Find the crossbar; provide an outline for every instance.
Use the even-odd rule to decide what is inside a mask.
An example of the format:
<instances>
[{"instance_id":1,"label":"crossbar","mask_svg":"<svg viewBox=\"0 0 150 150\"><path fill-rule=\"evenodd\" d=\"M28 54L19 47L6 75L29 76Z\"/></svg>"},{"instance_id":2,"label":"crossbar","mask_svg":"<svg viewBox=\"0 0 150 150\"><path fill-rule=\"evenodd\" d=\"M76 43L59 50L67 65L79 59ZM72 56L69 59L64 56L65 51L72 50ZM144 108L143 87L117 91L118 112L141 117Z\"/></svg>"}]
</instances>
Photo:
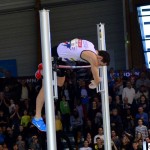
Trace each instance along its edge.
<instances>
[{"instance_id":1,"label":"crossbar","mask_svg":"<svg viewBox=\"0 0 150 150\"><path fill-rule=\"evenodd\" d=\"M87 68L91 68L91 66L90 65L84 66L70 66L62 65L58 65L57 69L58 68L65 68L63 69L67 68L70 69L74 69Z\"/></svg>"}]
</instances>

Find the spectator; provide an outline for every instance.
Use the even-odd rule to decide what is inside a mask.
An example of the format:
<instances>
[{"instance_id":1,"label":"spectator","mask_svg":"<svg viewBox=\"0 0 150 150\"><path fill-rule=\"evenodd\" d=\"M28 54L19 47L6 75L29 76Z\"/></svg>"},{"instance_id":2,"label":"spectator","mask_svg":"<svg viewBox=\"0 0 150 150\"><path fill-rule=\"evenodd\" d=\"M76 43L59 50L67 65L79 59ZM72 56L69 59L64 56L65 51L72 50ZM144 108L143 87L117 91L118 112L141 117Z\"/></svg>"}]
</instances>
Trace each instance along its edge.
<instances>
[{"instance_id":1,"label":"spectator","mask_svg":"<svg viewBox=\"0 0 150 150\"><path fill-rule=\"evenodd\" d=\"M80 117L77 110L75 108L71 116L70 117L70 122L71 126L75 141L76 147L77 145L77 144L81 142L81 137L82 131L83 121L81 117L80 119Z\"/></svg>"},{"instance_id":2,"label":"spectator","mask_svg":"<svg viewBox=\"0 0 150 150\"><path fill-rule=\"evenodd\" d=\"M123 102L123 113L127 111L125 110L131 109L131 105L132 106L128 101L128 98L126 97L124 97Z\"/></svg>"},{"instance_id":3,"label":"spectator","mask_svg":"<svg viewBox=\"0 0 150 150\"><path fill-rule=\"evenodd\" d=\"M86 117L88 112L89 106L89 101L88 90L86 86L86 82L82 80L81 82L80 91L80 96L82 97L80 97L82 104L84 115Z\"/></svg>"},{"instance_id":4,"label":"spectator","mask_svg":"<svg viewBox=\"0 0 150 150\"><path fill-rule=\"evenodd\" d=\"M15 106L15 110L14 111L10 116L10 120L12 125L14 129L14 130L18 130L19 128L20 121L21 119L21 115L19 111L19 106L17 103Z\"/></svg>"},{"instance_id":5,"label":"spectator","mask_svg":"<svg viewBox=\"0 0 150 150\"><path fill-rule=\"evenodd\" d=\"M10 99L10 105L8 106L9 108L9 113L12 114L10 113L14 112L15 108L15 104L13 99Z\"/></svg>"},{"instance_id":6,"label":"spectator","mask_svg":"<svg viewBox=\"0 0 150 150\"><path fill-rule=\"evenodd\" d=\"M150 128L148 128L148 137L150 137Z\"/></svg>"},{"instance_id":7,"label":"spectator","mask_svg":"<svg viewBox=\"0 0 150 150\"><path fill-rule=\"evenodd\" d=\"M3 111L1 109L0 112L0 127L7 126L8 124L8 120L6 116L5 116Z\"/></svg>"},{"instance_id":8,"label":"spectator","mask_svg":"<svg viewBox=\"0 0 150 150\"><path fill-rule=\"evenodd\" d=\"M3 146L3 150L8 150L8 148L6 144L4 142Z\"/></svg>"},{"instance_id":9,"label":"spectator","mask_svg":"<svg viewBox=\"0 0 150 150\"><path fill-rule=\"evenodd\" d=\"M38 138L35 134L35 136L32 136L32 138L31 142L29 146L30 149L35 150L41 150L40 144L39 143Z\"/></svg>"},{"instance_id":10,"label":"spectator","mask_svg":"<svg viewBox=\"0 0 150 150\"><path fill-rule=\"evenodd\" d=\"M139 146L139 142L135 141L132 143L132 150L142 150Z\"/></svg>"},{"instance_id":11,"label":"spectator","mask_svg":"<svg viewBox=\"0 0 150 150\"><path fill-rule=\"evenodd\" d=\"M139 106L143 107L144 110L143 111L147 113L148 113L149 107L149 105L145 95L141 95L139 99L139 103L138 106L141 107Z\"/></svg>"},{"instance_id":12,"label":"spectator","mask_svg":"<svg viewBox=\"0 0 150 150\"><path fill-rule=\"evenodd\" d=\"M27 134L28 135L26 128L23 127L25 126L19 125L19 127L18 131L15 132L16 135L21 135L24 140L28 138Z\"/></svg>"},{"instance_id":13,"label":"spectator","mask_svg":"<svg viewBox=\"0 0 150 150\"><path fill-rule=\"evenodd\" d=\"M9 114L9 111L7 106L7 102L5 101L7 101L4 95L4 92L0 92L0 109L1 111L2 109L5 114Z\"/></svg>"},{"instance_id":14,"label":"spectator","mask_svg":"<svg viewBox=\"0 0 150 150\"><path fill-rule=\"evenodd\" d=\"M109 106L110 112L115 108L114 101L112 97L113 96L109 96Z\"/></svg>"},{"instance_id":15,"label":"spectator","mask_svg":"<svg viewBox=\"0 0 150 150\"><path fill-rule=\"evenodd\" d=\"M142 134L142 138L144 138L141 140L145 140L148 136L148 132L147 127L143 125L143 120L142 119L138 119L138 126L136 126L135 131L135 135L136 137L138 133L141 133Z\"/></svg>"},{"instance_id":16,"label":"spectator","mask_svg":"<svg viewBox=\"0 0 150 150\"><path fill-rule=\"evenodd\" d=\"M5 99L5 104L9 110L9 114L12 114L14 112L15 108L15 104L13 99L10 99L8 103Z\"/></svg>"},{"instance_id":17,"label":"spectator","mask_svg":"<svg viewBox=\"0 0 150 150\"><path fill-rule=\"evenodd\" d=\"M83 110L84 112L81 101L79 100L78 99L77 104L75 108L78 110L79 115L83 120L87 118L84 118L84 114Z\"/></svg>"},{"instance_id":18,"label":"spectator","mask_svg":"<svg viewBox=\"0 0 150 150\"><path fill-rule=\"evenodd\" d=\"M92 126L91 120L87 119L86 118L84 125L83 132L85 138L86 136L86 135L88 132L92 134L93 137L94 134Z\"/></svg>"},{"instance_id":19,"label":"spectator","mask_svg":"<svg viewBox=\"0 0 150 150\"><path fill-rule=\"evenodd\" d=\"M118 116L118 110L117 109L113 109L112 112L111 117L110 115L110 119L111 129L117 131L119 135L120 134L121 135L123 131L123 127L122 120L120 116L119 114Z\"/></svg>"},{"instance_id":20,"label":"spectator","mask_svg":"<svg viewBox=\"0 0 150 150\"><path fill-rule=\"evenodd\" d=\"M136 83L137 77L134 73L133 71L133 75L132 73L130 77L129 78L130 83L131 81L131 85L135 90L136 88Z\"/></svg>"},{"instance_id":21,"label":"spectator","mask_svg":"<svg viewBox=\"0 0 150 150\"><path fill-rule=\"evenodd\" d=\"M93 138L91 133L89 131L86 135L86 137L84 138L88 143L88 145L91 149L93 146Z\"/></svg>"},{"instance_id":22,"label":"spectator","mask_svg":"<svg viewBox=\"0 0 150 150\"><path fill-rule=\"evenodd\" d=\"M97 143L96 139L99 137L103 142L104 140L104 136L103 129L104 128L100 127L98 129L98 134L94 136L94 143L95 145Z\"/></svg>"},{"instance_id":23,"label":"spectator","mask_svg":"<svg viewBox=\"0 0 150 150\"><path fill-rule=\"evenodd\" d=\"M13 150L19 150L18 145L16 144L13 145Z\"/></svg>"},{"instance_id":24,"label":"spectator","mask_svg":"<svg viewBox=\"0 0 150 150\"><path fill-rule=\"evenodd\" d=\"M148 146L148 143L150 143L150 138L148 136L145 140Z\"/></svg>"},{"instance_id":25,"label":"spectator","mask_svg":"<svg viewBox=\"0 0 150 150\"><path fill-rule=\"evenodd\" d=\"M121 149L122 150L130 150L131 147L131 143L132 144L130 139L128 135L124 134L122 136L121 143L121 147L120 145Z\"/></svg>"},{"instance_id":26,"label":"spectator","mask_svg":"<svg viewBox=\"0 0 150 150\"><path fill-rule=\"evenodd\" d=\"M150 86L150 81L147 77L145 72L141 72L140 74L140 78L138 80L137 78L136 85L136 89L139 90L141 86L142 85L143 85L147 88L149 88Z\"/></svg>"},{"instance_id":27,"label":"spectator","mask_svg":"<svg viewBox=\"0 0 150 150\"><path fill-rule=\"evenodd\" d=\"M31 108L32 104L31 106L30 101L29 99L25 99L22 103L21 108L20 107L21 111L27 110L28 113L33 112L33 108Z\"/></svg>"},{"instance_id":28,"label":"spectator","mask_svg":"<svg viewBox=\"0 0 150 150\"><path fill-rule=\"evenodd\" d=\"M18 149L21 150L25 150L26 149L25 145L25 141L23 140L21 135L18 135L16 144L18 145Z\"/></svg>"},{"instance_id":29,"label":"spectator","mask_svg":"<svg viewBox=\"0 0 150 150\"><path fill-rule=\"evenodd\" d=\"M128 99L128 103L132 104L133 100L135 96L135 90L136 89L132 88L131 83L130 81L127 81L126 86L127 87L123 88L122 97L123 101L126 96Z\"/></svg>"},{"instance_id":30,"label":"spectator","mask_svg":"<svg viewBox=\"0 0 150 150\"><path fill-rule=\"evenodd\" d=\"M149 96L149 92L145 86L143 85L142 84L138 90L135 95L135 99L138 99L136 100L140 99L141 95L144 95L148 100Z\"/></svg>"},{"instance_id":31,"label":"spectator","mask_svg":"<svg viewBox=\"0 0 150 150\"><path fill-rule=\"evenodd\" d=\"M61 95L65 95L66 99L66 100L69 104L70 109L72 107L72 103L73 103L71 98L70 97L70 91L71 93L68 82L65 82L62 88L62 92L63 94Z\"/></svg>"},{"instance_id":32,"label":"spectator","mask_svg":"<svg viewBox=\"0 0 150 150\"><path fill-rule=\"evenodd\" d=\"M13 146L16 141L15 137L14 139L15 135L14 132L11 127L7 127L6 134L5 142L9 149L12 149Z\"/></svg>"},{"instance_id":33,"label":"spectator","mask_svg":"<svg viewBox=\"0 0 150 150\"><path fill-rule=\"evenodd\" d=\"M120 96L116 95L115 97L114 108L116 108L118 110L118 114L121 115L122 115L122 99L121 101Z\"/></svg>"},{"instance_id":34,"label":"spectator","mask_svg":"<svg viewBox=\"0 0 150 150\"><path fill-rule=\"evenodd\" d=\"M144 112L144 111L143 107L139 106L141 107L138 107L138 112L135 117L136 121L136 123L138 119L142 119L143 120L143 124L147 126L148 126L148 114Z\"/></svg>"},{"instance_id":35,"label":"spectator","mask_svg":"<svg viewBox=\"0 0 150 150\"><path fill-rule=\"evenodd\" d=\"M3 146L4 145L0 144L0 150L3 150Z\"/></svg>"},{"instance_id":36,"label":"spectator","mask_svg":"<svg viewBox=\"0 0 150 150\"><path fill-rule=\"evenodd\" d=\"M143 142L143 136L141 132L139 132L135 135L135 139L134 140L139 142L141 139Z\"/></svg>"},{"instance_id":37,"label":"spectator","mask_svg":"<svg viewBox=\"0 0 150 150\"><path fill-rule=\"evenodd\" d=\"M30 103L29 105L31 106L29 108L32 108L35 109L35 104L36 104L36 96L37 96L35 86L32 82L31 83L28 83L28 91L30 92L28 94L29 99L27 99L28 103ZM29 109L27 109L29 111ZM26 102L25 103L26 103ZM31 102L31 103L30 102Z\"/></svg>"},{"instance_id":38,"label":"spectator","mask_svg":"<svg viewBox=\"0 0 150 150\"><path fill-rule=\"evenodd\" d=\"M110 68L109 72L108 73L108 83L109 95L113 97L114 97L114 89L115 81L117 77L117 75L115 73L114 68Z\"/></svg>"},{"instance_id":39,"label":"spectator","mask_svg":"<svg viewBox=\"0 0 150 150\"><path fill-rule=\"evenodd\" d=\"M4 90L3 91L6 99L11 99L12 95L12 93L9 85L5 85Z\"/></svg>"},{"instance_id":40,"label":"spectator","mask_svg":"<svg viewBox=\"0 0 150 150\"><path fill-rule=\"evenodd\" d=\"M128 77L125 76L123 70L119 70L119 77L122 81L123 83L123 87L125 87L126 82L128 78ZM122 99L121 96L120 98ZM121 93L121 95L122 95L122 94Z\"/></svg>"},{"instance_id":41,"label":"spectator","mask_svg":"<svg viewBox=\"0 0 150 150\"><path fill-rule=\"evenodd\" d=\"M126 131L130 133L135 133L133 132L134 130L135 125L134 122L134 118L132 114L130 109L127 109L125 113L124 111L123 121L123 125L125 130Z\"/></svg>"},{"instance_id":42,"label":"spectator","mask_svg":"<svg viewBox=\"0 0 150 150\"><path fill-rule=\"evenodd\" d=\"M0 127L0 145L3 145L5 140L5 136L3 132L2 127Z\"/></svg>"},{"instance_id":43,"label":"spectator","mask_svg":"<svg viewBox=\"0 0 150 150\"><path fill-rule=\"evenodd\" d=\"M102 105L101 101L99 97L101 96L99 95L94 95L93 100L94 101L96 102L97 106L97 108L101 110L102 108L101 109Z\"/></svg>"},{"instance_id":44,"label":"spectator","mask_svg":"<svg viewBox=\"0 0 150 150\"><path fill-rule=\"evenodd\" d=\"M101 126L103 125L103 120L101 112L97 112L95 118L94 126L96 129Z\"/></svg>"},{"instance_id":45,"label":"spectator","mask_svg":"<svg viewBox=\"0 0 150 150\"><path fill-rule=\"evenodd\" d=\"M31 120L30 114L29 116L27 110L23 110L25 111L22 113L24 113L22 117L21 118L21 125L24 125L22 126L27 127L29 123Z\"/></svg>"},{"instance_id":46,"label":"spectator","mask_svg":"<svg viewBox=\"0 0 150 150\"><path fill-rule=\"evenodd\" d=\"M65 131L69 131L70 127L70 123L69 125L70 119L70 109L68 101L66 101L66 98L63 94L62 99L60 103L60 109L62 116L62 120L63 130Z\"/></svg>"},{"instance_id":47,"label":"spectator","mask_svg":"<svg viewBox=\"0 0 150 150\"><path fill-rule=\"evenodd\" d=\"M111 139L117 148L119 150L120 148L121 143L120 140L119 136L117 136L117 134L115 130L112 130L111 133Z\"/></svg>"},{"instance_id":48,"label":"spectator","mask_svg":"<svg viewBox=\"0 0 150 150\"><path fill-rule=\"evenodd\" d=\"M92 103L92 108L90 108L88 112L88 117L90 121L91 119L92 127L94 131L93 130L94 133L98 131L95 130L95 125L96 127L95 122L95 118L97 113L100 112L100 111L97 106L97 104L94 100Z\"/></svg>"},{"instance_id":49,"label":"spectator","mask_svg":"<svg viewBox=\"0 0 150 150\"><path fill-rule=\"evenodd\" d=\"M23 103L25 99L29 99L29 88L27 83L25 79L24 79L20 81L21 85L20 86L20 93L19 91L20 97L20 102Z\"/></svg>"},{"instance_id":50,"label":"spectator","mask_svg":"<svg viewBox=\"0 0 150 150\"><path fill-rule=\"evenodd\" d=\"M89 147L89 144L87 140L84 140L84 146L79 149L80 150L93 150L91 149L93 148Z\"/></svg>"},{"instance_id":51,"label":"spectator","mask_svg":"<svg viewBox=\"0 0 150 150\"><path fill-rule=\"evenodd\" d=\"M104 150L104 142L103 144L104 141L98 137L96 139L96 143L94 145L93 150Z\"/></svg>"},{"instance_id":52,"label":"spectator","mask_svg":"<svg viewBox=\"0 0 150 150\"><path fill-rule=\"evenodd\" d=\"M142 139L138 141L138 145L139 143L138 148L141 150L143 150L143 140Z\"/></svg>"},{"instance_id":53,"label":"spectator","mask_svg":"<svg viewBox=\"0 0 150 150\"><path fill-rule=\"evenodd\" d=\"M114 85L114 91L115 95L119 95L120 99L122 97L123 87L123 82L121 78L119 77L117 77Z\"/></svg>"}]
</instances>

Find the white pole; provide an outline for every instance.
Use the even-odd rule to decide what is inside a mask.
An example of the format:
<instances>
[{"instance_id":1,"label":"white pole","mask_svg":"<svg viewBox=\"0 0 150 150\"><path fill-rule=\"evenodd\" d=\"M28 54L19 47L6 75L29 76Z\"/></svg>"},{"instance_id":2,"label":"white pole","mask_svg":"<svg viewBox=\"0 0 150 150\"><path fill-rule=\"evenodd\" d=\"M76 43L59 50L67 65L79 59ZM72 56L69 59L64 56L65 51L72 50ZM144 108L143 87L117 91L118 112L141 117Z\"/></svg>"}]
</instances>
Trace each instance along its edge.
<instances>
[{"instance_id":1,"label":"white pole","mask_svg":"<svg viewBox=\"0 0 150 150\"><path fill-rule=\"evenodd\" d=\"M129 40L127 36L128 36L128 33L126 27L127 22L126 21L126 6L125 1L127 0L122 0L123 8L123 15L124 29L124 36L125 50L125 54L126 58L125 56L126 60L126 69L129 69L129 64L128 61L129 63L128 56L128 47L129 45L128 40Z\"/></svg>"},{"instance_id":2,"label":"white pole","mask_svg":"<svg viewBox=\"0 0 150 150\"><path fill-rule=\"evenodd\" d=\"M51 51L51 41L50 32L49 15L49 11L44 9L39 11L40 15L40 23L41 37L42 55L43 68L44 82L44 91L45 101L46 117L47 135L47 150L56 150L56 137L55 122L54 105L53 93L52 78L52 68Z\"/></svg>"},{"instance_id":3,"label":"white pole","mask_svg":"<svg viewBox=\"0 0 150 150\"><path fill-rule=\"evenodd\" d=\"M148 145L148 150L150 150L150 143L146 144Z\"/></svg>"},{"instance_id":4,"label":"white pole","mask_svg":"<svg viewBox=\"0 0 150 150\"><path fill-rule=\"evenodd\" d=\"M147 149L147 145L146 141L143 141L143 150L149 150L150 148Z\"/></svg>"},{"instance_id":5,"label":"white pole","mask_svg":"<svg viewBox=\"0 0 150 150\"><path fill-rule=\"evenodd\" d=\"M103 78L101 86L102 91L104 88L104 92L101 92L102 106L103 121L104 137L104 144L105 150L112 150L111 144L111 140L110 123L110 118L109 105L108 88L107 71L107 67L105 66L103 66L101 70L100 70L102 74L102 80ZM105 31L104 24L101 23L97 25L97 29L98 43L98 49L101 50L106 50L105 37Z\"/></svg>"}]
</instances>

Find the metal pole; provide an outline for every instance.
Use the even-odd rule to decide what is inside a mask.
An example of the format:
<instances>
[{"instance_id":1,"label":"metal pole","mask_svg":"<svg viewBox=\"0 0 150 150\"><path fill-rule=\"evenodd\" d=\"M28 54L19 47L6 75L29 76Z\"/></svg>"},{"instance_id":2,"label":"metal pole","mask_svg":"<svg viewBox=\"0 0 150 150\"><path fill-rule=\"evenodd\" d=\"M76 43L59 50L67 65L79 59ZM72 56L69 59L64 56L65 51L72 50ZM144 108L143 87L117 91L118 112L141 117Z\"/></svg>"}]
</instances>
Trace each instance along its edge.
<instances>
[{"instance_id":1,"label":"metal pole","mask_svg":"<svg viewBox=\"0 0 150 150\"><path fill-rule=\"evenodd\" d=\"M55 71L53 71L53 80L54 94L54 98L57 99L58 99L58 94L57 81L57 72Z\"/></svg>"},{"instance_id":2,"label":"metal pole","mask_svg":"<svg viewBox=\"0 0 150 150\"><path fill-rule=\"evenodd\" d=\"M129 63L128 56L128 44L129 46L128 39L129 41L128 36L127 30L126 23L127 25L126 18L126 0L122 0L123 6L123 15L124 29L124 39L125 47L125 51L126 65L126 69L129 69L129 64L128 61Z\"/></svg>"},{"instance_id":3,"label":"metal pole","mask_svg":"<svg viewBox=\"0 0 150 150\"><path fill-rule=\"evenodd\" d=\"M47 134L47 150L56 150L56 135L55 124L54 103L53 94L52 77L52 68L51 51L51 41L50 32L49 15L49 11L44 9L39 11L40 15L40 23L41 37L42 55L43 68L44 82L44 90L45 102L46 116Z\"/></svg>"},{"instance_id":4,"label":"metal pole","mask_svg":"<svg viewBox=\"0 0 150 150\"><path fill-rule=\"evenodd\" d=\"M143 141L143 150L147 150L147 142L145 141ZM148 150L149 150L149 149L148 148Z\"/></svg>"},{"instance_id":5,"label":"metal pole","mask_svg":"<svg viewBox=\"0 0 150 150\"><path fill-rule=\"evenodd\" d=\"M101 86L102 91L104 88L104 92L101 92L102 106L103 121L104 137L104 144L105 150L112 150L111 143L110 121L110 116L109 105L108 88L107 71L107 67L105 66L103 66L101 70L100 70L102 74L102 80L103 78ZM101 23L97 25L98 41L98 46L99 50L106 50L105 37L105 31L104 24Z\"/></svg>"}]
</instances>

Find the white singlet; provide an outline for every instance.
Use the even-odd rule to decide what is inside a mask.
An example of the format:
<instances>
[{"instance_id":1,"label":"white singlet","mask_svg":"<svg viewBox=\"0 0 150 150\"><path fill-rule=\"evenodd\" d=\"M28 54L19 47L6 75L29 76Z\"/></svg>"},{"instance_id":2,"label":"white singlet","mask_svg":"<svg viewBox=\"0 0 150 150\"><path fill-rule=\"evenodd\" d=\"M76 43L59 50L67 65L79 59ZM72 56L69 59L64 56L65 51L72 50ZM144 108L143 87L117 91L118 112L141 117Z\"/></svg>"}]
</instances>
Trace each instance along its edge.
<instances>
[{"instance_id":1,"label":"white singlet","mask_svg":"<svg viewBox=\"0 0 150 150\"><path fill-rule=\"evenodd\" d=\"M96 49L95 51L94 45L90 42L86 40L78 39L74 39L69 42L60 43L58 47L57 46L57 50L58 56L62 58L62 61L68 61L66 60L77 61L82 61L82 62L84 61L85 63L85 60L81 58L81 55L83 51L91 51L96 54L97 54Z\"/></svg>"}]
</instances>

